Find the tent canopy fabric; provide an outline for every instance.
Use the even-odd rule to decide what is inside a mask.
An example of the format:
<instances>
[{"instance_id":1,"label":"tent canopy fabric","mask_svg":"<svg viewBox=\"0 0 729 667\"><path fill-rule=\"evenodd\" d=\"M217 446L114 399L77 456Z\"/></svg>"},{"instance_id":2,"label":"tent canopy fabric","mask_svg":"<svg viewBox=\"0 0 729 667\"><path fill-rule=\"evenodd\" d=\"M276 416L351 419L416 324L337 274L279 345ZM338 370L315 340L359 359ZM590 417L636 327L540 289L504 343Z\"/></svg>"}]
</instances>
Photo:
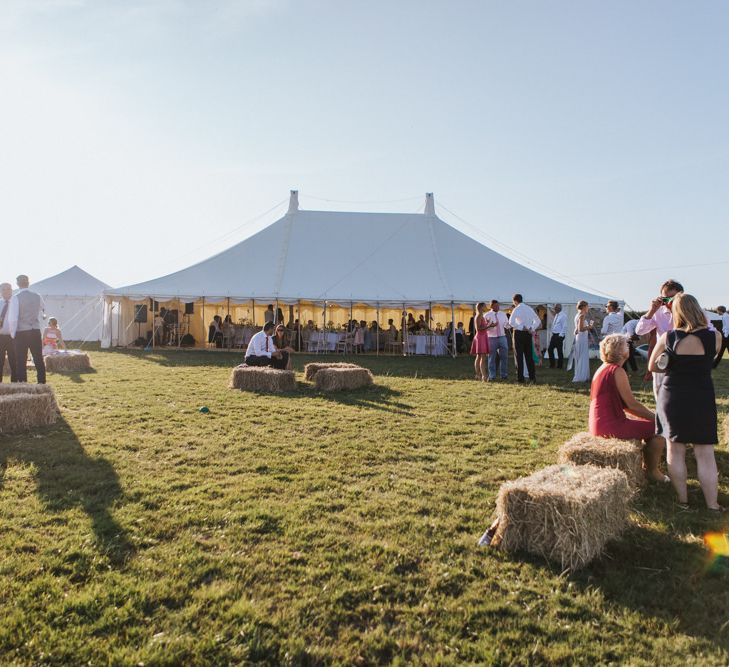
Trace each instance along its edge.
<instances>
[{"instance_id":1,"label":"tent canopy fabric","mask_svg":"<svg viewBox=\"0 0 729 667\"><path fill-rule=\"evenodd\" d=\"M575 303L583 298L591 303L603 303L606 297L585 292L547 277L503 256L450 226L435 215L432 194L426 195L425 213L411 214L313 211L298 209L298 192L292 191L289 209L285 216L257 233L226 250L197 264L158 279L104 291L107 298L124 297L134 300L149 298L186 301L204 298L213 301L227 298L286 303L298 301L375 304L426 303L469 303L493 299L509 303L514 292L521 292L527 303Z\"/></svg>"},{"instance_id":2,"label":"tent canopy fabric","mask_svg":"<svg viewBox=\"0 0 729 667\"><path fill-rule=\"evenodd\" d=\"M100 297L105 290L109 289L109 285L96 278L79 267L75 265L65 271L40 281L31 284L31 288L36 292L44 297L51 296L89 296Z\"/></svg>"}]
</instances>

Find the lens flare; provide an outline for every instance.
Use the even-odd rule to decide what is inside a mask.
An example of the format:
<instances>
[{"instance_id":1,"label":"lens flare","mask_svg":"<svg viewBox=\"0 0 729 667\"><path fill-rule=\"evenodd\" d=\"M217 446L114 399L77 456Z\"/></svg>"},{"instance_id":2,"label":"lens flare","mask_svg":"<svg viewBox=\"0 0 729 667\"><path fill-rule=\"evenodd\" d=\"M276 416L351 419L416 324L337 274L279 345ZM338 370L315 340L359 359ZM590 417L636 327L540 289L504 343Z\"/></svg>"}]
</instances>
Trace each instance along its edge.
<instances>
[{"instance_id":1,"label":"lens flare","mask_svg":"<svg viewBox=\"0 0 729 667\"><path fill-rule=\"evenodd\" d=\"M704 535L704 543L711 553L712 558L716 558L720 557L729 558L729 535L717 532L709 532Z\"/></svg>"}]
</instances>

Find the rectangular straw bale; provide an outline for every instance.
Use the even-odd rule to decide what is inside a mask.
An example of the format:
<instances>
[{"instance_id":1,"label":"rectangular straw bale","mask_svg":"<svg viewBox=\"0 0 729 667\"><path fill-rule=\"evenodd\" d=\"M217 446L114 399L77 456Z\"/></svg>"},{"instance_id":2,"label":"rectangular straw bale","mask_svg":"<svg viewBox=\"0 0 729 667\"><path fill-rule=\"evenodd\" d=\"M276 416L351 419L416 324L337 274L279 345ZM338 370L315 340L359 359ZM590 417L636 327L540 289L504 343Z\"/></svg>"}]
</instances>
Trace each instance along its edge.
<instances>
[{"instance_id":1,"label":"rectangular straw bale","mask_svg":"<svg viewBox=\"0 0 729 667\"><path fill-rule=\"evenodd\" d=\"M642 465L642 443L637 440L626 441L615 438L606 438L592 435L586 432L576 434L560 447L558 454L558 463L570 463L576 465L592 465L600 467L616 468L624 472L632 490L638 490L647 482Z\"/></svg>"},{"instance_id":2,"label":"rectangular straw bale","mask_svg":"<svg viewBox=\"0 0 729 667\"><path fill-rule=\"evenodd\" d=\"M527 477L504 483L498 493L497 508L499 523L496 536L501 542L501 547L511 552L521 550L540 555L558 563L564 568L575 570L584 566L601 553L606 543L620 534L626 526L629 506L630 493L627 479L623 471L586 465L559 464L550 466Z\"/></svg>"},{"instance_id":3,"label":"rectangular straw bale","mask_svg":"<svg viewBox=\"0 0 729 667\"><path fill-rule=\"evenodd\" d=\"M345 362L313 362L305 365L304 372L305 370L305 380L312 381L319 370L330 368L361 368L359 365Z\"/></svg>"},{"instance_id":4,"label":"rectangular straw bale","mask_svg":"<svg viewBox=\"0 0 729 667\"><path fill-rule=\"evenodd\" d=\"M47 426L55 423L58 416L58 410L53 393L43 392L33 393L4 393L0 395L0 433L4 434L24 432L39 427Z\"/></svg>"},{"instance_id":5,"label":"rectangular straw bale","mask_svg":"<svg viewBox=\"0 0 729 667\"><path fill-rule=\"evenodd\" d=\"M297 388L294 371L274 369L269 367L260 367L238 366L232 370L230 378L229 388L247 391L254 391L270 393L277 393L293 391Z\"/></svg>"},{"instance_id":6,"label":"rectangular straw bale","mask_svg":"<svg viewBox=\"0 0 729 667\"><path fill-rule=\"evenodd\" d=\"M51 386L46 384L22 383L4 383L0 383L0 396L16 394L49 394L53 396L55 395Z\"/></svg>"},{"instance_id":7,"label":"rectangular straw bale","mask_svg":"<svg viewBox=\"0 0 729 667\"><path fill-rule=\"evenodd\" d=\"M45 364L47 372L75 372L91 370L91 364L88 354L84 353L77 353L73 354L55 354L44 357Z\"/></svg>"},{"instance_id":8,"label":"rectangular straw bale","mask_svg":"<svg viewBox=\"0 0 729 667\"><path fill-rule=\"evenodd\" d=\"M373 383L373 376L369 369L361 368L327 368L318 370L315 375L314 380L316 389L320 391L329 391L352 390L371 386Z\"/></svg>"}]
</instances>

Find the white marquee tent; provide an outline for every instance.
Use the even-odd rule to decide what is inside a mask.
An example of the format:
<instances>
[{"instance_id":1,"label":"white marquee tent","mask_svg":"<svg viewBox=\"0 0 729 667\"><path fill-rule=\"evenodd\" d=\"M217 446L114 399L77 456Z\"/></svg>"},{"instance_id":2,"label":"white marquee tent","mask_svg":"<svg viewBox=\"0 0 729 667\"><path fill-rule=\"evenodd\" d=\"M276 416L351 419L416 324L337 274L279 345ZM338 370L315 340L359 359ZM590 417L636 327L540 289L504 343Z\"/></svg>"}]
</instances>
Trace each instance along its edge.
<instances>
[{"instance_id":1,"label":"white marquee tent","mask_svg":"<svg viewBox=\"0 0 729 667\"><path fill-rule=\"evenodd\" d=\"M501 255L437 218L432 193L426 195L425 213L413 214L312 211L299 209L297 191L292 191L288 211L283 217L257 233L209 259L169 275L149 281L105 291L107 308L102 345L126 345L135 339L139 330L133 326L134 304L150 303L151 299L168 308L184 311L184 303L192 304L189 328L198 342L204 338L205 324L214 314L233 313L234 319L261 324L267 303L287 308L304 323L309 318L318 323L343 321L353 315L359 319L379 319L381 324L405 308L428 312L435 320L439 311L443 322L470 316L475 302L497 299L508 305L514 292L521 292L526 303L545 306L560 303L573 306L582 298L593 304L603 304L606 297L587 293L547 277Z\"/></svg>"},{"instance_id":2,"label":"white marquee tent","mask_svg":"<svg viewBox=\"0 0 729 667\"><path fill-rule=\"evenodd\" d=\"M104 305L103 292L110 286L75 265L58 274L32 284L31 288L43 297L47 317L56 317L65 339L71 341L99 341L101 337Z\"/></svg>"}]
</instances>

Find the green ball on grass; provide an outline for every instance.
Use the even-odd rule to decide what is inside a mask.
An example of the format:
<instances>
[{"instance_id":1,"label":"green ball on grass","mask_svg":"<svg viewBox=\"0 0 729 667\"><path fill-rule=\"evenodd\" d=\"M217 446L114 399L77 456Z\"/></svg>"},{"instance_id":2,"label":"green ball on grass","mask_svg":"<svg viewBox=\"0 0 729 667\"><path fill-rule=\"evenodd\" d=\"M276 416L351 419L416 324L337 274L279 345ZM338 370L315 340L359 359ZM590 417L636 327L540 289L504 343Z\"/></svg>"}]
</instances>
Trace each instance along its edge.
<instances>
[{"instance_id":1,"label":"green ball on grass","mask_svg":"<svg viewBox=\"0 0 729 667\"><path fill-rule=\"evenodd\" d=\"M199 412L205 414L209 413L210 411L208 407L206 406L202 406L199 408Z\"/></svg>"}]
</instances>

